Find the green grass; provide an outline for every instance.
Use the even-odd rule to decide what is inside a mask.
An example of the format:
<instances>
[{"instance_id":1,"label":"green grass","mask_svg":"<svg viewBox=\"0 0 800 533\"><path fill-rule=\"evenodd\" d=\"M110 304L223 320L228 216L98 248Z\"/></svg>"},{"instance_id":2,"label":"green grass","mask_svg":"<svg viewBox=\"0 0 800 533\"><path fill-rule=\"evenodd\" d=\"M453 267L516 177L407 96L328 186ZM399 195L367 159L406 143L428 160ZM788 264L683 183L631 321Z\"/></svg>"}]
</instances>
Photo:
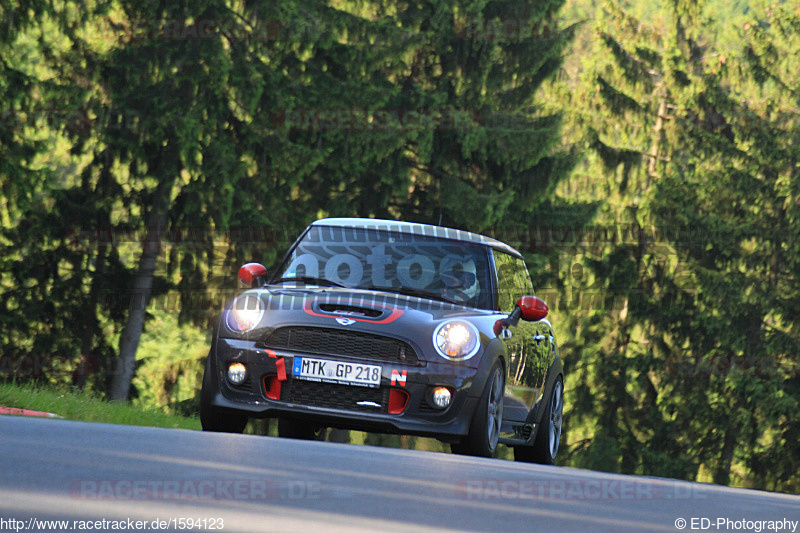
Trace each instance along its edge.
<instances>
[{"instance_id":1,"label":"green grass","mask_svg":"<svg viewBox=\"0 0 800 533\"><path fill-rule=\"evenodd\" d=\"M163 412L145 409L127 404L112 403L93 396L87 393L72 392L68 390L57 390L26 385L0 383L0 406L21 408L57 414L65 419L71 420L154 427L189 429L200 430L200 422L198 418L167 414Z\"/></svg>"}]
</instances>

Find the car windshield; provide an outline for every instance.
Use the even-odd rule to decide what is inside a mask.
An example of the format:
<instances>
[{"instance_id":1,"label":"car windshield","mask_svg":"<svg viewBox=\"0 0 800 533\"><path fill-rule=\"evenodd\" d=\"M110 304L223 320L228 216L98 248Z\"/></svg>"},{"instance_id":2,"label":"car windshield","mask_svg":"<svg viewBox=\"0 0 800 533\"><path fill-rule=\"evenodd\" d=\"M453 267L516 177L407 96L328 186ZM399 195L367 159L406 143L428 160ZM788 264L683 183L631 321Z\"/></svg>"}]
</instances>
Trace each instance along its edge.
<instances>
[{"instance_id":1,"label":"car windshield","mask_svg":"<svg viewBox=\"0 0 800 533\"><path fill-rule=\"evenodd\" d=\"M483 245L396 231L346 227L312 226L290 253L272 279L272 283L303 284L315 284L315 280L321 285L377 290L400 293L481 308L490 308L491 290L488 250Z\"/></svg>"}]
</instances>

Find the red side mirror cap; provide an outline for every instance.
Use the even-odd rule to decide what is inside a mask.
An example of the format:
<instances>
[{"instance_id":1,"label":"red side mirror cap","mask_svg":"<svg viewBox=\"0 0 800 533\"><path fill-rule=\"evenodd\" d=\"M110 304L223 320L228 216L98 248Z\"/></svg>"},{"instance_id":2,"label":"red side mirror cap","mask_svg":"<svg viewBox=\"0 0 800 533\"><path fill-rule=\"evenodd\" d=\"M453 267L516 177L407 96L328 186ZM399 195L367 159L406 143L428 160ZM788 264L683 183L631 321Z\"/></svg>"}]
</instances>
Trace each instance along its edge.
<instances>
[{"instance_id":1,"label":"red side mirror cap","mask_svg":"<svg viewBox=\"0 0 800 533\"><path fill-rule=\"evenodd\" d=\"M521 309L521 318L526 321L537 321L546 317L549 311L548 307L544 301L534 296L523 296L515 303Z\"/></svg>"},{"instance_id":2,"label":"red side mirror cap","mask_svg":"<svg viewBox=\"0 0 800 533\"><path fill-rule=\"evenodd\" d=\"M261 286L266 280L267 269L262 265L258 263L247 263L240 268L238 274L239 279L245 287L250 288L257 286Z\"/></svg>"}]
</instances>

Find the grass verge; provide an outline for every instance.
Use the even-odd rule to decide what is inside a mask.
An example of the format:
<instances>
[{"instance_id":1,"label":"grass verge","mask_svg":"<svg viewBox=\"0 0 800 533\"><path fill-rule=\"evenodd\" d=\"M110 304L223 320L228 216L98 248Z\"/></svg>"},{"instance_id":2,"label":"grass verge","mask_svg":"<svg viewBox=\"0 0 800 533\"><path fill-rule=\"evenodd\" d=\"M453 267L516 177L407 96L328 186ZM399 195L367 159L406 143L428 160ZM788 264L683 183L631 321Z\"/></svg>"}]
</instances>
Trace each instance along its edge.
<instances>
[{"instance_id":1,"label":"grass verge","mask_svg":"<svg viewBox=\"0 0 800 533\"><path fill-rule=\"evenodd\" d=\"M127 404L112 403L95 397L88 393L59 390L9 383L0 383L0 406L22 408L53 413L70 420L154 427L189 429L200 430L200 422L198 418L167 414L159 411L149 410Z\"/></svg>"}]
</instances>

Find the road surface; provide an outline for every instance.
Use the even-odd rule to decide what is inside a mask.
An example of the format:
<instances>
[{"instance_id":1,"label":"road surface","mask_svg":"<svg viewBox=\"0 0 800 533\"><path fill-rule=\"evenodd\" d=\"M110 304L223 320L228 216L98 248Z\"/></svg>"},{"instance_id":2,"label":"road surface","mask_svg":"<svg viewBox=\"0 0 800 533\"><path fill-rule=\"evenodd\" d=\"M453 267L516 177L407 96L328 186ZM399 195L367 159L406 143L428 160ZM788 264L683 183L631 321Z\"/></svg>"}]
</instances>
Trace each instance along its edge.
<instances>
[{"instance_id":1,"label":"road surface","mask_svg":"<svg viewBox=\"0 0 800 533\"><path fill-rule=\"evenodd\" d=\"M754 531L758 521L800 520L800 497L702 484L424 452L322 442L311 442L246 435L233 435L4 416L0 418L0 531L27 530L75 531L124 529L186 531L191 522L193 531L424 531L428 532L461 531L676 531L684 519L686 532L707 525L706 531ZM67 520L65 524L46 524L45 520ZM780 526L792 531L791 524L780 522Z\"/></svg>"}]
</instances>

